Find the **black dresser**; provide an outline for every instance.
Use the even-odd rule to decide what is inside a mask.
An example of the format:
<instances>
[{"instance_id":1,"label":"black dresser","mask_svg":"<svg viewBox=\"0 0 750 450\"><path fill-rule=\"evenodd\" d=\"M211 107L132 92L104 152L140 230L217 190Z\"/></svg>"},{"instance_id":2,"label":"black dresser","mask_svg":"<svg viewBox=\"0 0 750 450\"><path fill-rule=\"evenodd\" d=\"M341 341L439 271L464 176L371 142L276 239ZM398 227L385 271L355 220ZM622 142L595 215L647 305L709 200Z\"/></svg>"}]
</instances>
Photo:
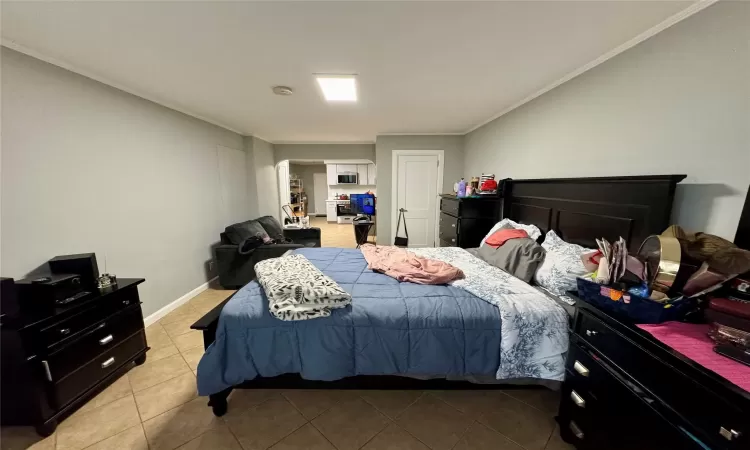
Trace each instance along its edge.
<instances>
[{"instance_id":1,"label":"black dresser","mask_svg":"<svg viewBox=\"0 0 750 450\"><path fill-rule=\"evenodd\" d=\"M566 373L558 419L562 437L580 449L626 449L630 450L671 449L750 449L750 394L665 345L634 325L616 318L579 299L572 327L570 348L566 365Z\"/></svg>"},{"instance_id":2,"label":"black dresser","mask_svg":"<svg viewBox=\"0 0 750 450\"><path fill-rule=\"evenodd\" d=\"M4 316L0 324L1 353L2 425L35 425L39 434L46 436L54 431L60 418L68 414L121 375L131 363L142 364L146 359L147 346L137 285L144 279L119 279L117 286L66 307L38 313L23 312L13 319Z\"/></svg>"},{"instance_id":3,"label":"black dresser","mask_svg":"<svg viewBox=\"0 0 750 450\"><path fill-rule=\"evenodd\" d=\"M503 199L497 196L476 198L472 197L464 198L459 198L454 195L441 195L440 208L439 239L441 247L457 246L463 248L477 248L483 238L500 219L502 209Z\"/></svg>"}]
</instances>

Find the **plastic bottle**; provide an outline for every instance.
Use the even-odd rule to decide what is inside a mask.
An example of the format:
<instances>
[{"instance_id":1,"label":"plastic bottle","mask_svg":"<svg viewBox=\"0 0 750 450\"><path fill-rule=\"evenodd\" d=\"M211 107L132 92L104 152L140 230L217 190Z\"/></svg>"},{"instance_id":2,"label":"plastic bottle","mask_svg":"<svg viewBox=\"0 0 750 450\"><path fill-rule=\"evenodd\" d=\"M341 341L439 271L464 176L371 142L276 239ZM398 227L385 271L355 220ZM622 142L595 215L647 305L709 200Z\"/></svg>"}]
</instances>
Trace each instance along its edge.
<instances>
[{"instance_id":1,"label":"plastic bottle","mask_svg":"<svg viewBox=\"0 0 750 450\"><path fill-rule=\"evenodd\" d=\"M467 184L463 177L462 177L459 183L458 184L458 188L457 197L465 197L466 195L466 188Z\"/></svg>"}]
</instances>

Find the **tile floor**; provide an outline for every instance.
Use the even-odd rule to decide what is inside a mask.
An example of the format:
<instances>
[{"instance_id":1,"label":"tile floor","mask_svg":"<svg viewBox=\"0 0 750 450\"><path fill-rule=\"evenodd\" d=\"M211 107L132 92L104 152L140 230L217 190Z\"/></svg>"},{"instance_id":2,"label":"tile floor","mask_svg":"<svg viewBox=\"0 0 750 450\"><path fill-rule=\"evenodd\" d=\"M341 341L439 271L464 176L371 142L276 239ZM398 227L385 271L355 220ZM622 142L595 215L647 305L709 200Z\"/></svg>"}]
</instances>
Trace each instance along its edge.
<instances>
[{"instance_id":1,"label":"tile floor","mask_svg":"<svg viewBox=\"0 0 750 450\"><path fill-rule=\"evenodd\" d=\"M349 224L328 223L325 217L311 217L310 223L312 227L317 227L321 229L321 247L328 247L351 248L356 248L356 242L354 234L353 225ZM369 242L374 243L376 238L370 232Z\"/></svg>"},{"instance_id":2,"label":"tile floor","mask_svg":"<svg viewBox=\"0 0 750 450\"><path fill-rule=\"evenodd\" d=\"M229 412L222 418L214 417L205 397L197 397L195 372L203 351L201 334L188 328L193 322L229 296L233 291L209 289L147 328L148 358L144 365L133 368L62 422L52 436L41 440L29 427L5 427L0 435L0 447L4 450L19 449L52 450L202 450L291 450L295 449L330 450L430 450L559 450L572 448L561 441L554 420L559 394L540 388L476 391L427 391L237 390L229 397ZM355 246L351 225L328 225L323 218L323 246Z\"/></svg>"}]
</instances>

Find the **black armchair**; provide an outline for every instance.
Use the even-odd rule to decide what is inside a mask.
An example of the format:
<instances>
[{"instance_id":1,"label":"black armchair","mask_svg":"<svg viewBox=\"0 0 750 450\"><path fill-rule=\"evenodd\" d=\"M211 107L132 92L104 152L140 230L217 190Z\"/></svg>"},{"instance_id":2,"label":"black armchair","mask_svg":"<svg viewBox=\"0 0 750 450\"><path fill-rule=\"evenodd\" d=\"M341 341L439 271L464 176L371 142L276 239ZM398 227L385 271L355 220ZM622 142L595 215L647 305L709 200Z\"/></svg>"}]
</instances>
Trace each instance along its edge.
<instances>
[{"instance_id":1,"label":"black armchair","mask_svg":"<svg viewBox=\"0 0 750 450\"><path fill-rule=\"evenodd\" d=\"M305 247L320 247L320 228L300 229L283 229L276 219L270 216L266 216L259 219L239 223L226 227L225 232L221 233L221 243L214 248L214 255L217 266L220 285L227 289L238 289L253 280L256 276L254 268L255 264L266 259L282 256L287 251ZM245 254L240 254L239 246L245 238L254 236L258 234L266 234L272 238L278 240L284 238L292 243L265 244L258 247Z\"/></svg>"}]
</instances>

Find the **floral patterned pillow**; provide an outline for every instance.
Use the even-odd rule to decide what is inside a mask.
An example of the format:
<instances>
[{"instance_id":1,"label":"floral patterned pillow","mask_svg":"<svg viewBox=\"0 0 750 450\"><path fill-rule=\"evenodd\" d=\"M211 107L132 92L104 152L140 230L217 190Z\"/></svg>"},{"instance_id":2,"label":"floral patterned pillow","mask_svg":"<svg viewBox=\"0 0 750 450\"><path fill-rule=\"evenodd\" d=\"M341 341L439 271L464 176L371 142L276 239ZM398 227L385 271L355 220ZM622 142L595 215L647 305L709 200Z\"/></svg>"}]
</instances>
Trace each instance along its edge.
<instances>
[{"instance_id":1,"label":"floral patterned pillow","mask_svg":"<svg viewBox=\"0 0 750 450\"><path fill-rule=\"evenodd\" d=\"M565 242L553 231L549 231L546 235L542 246L546 252L544 260L534 276L534 281L540 286L557 295L563 295L568 291L576 289L576 277L584 275L586 270L581 260L580 255L591 250L581 246Z\"/></svg>"}]
</instances>

